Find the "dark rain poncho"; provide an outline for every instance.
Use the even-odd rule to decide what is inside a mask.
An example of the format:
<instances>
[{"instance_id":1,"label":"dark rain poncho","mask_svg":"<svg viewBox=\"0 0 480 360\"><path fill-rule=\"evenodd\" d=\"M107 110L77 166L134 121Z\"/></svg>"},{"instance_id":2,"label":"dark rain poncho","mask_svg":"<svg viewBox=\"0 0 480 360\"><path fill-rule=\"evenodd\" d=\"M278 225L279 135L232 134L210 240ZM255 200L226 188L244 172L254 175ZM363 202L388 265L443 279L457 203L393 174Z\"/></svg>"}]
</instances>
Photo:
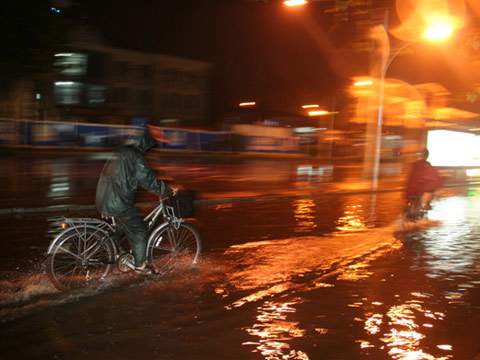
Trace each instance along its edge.
<instances>
[{"instance_id":1,"label":"dark rain poncho","mask_svg":"<svg viewBox=\"0 0 480 360\"><path fill-rule=\"evenodd\" d=\"M136 215L137 211L135 207L135 197L138 187L142 188L160 195L171 195L171 191L164 181L157 179L156 175L147 164L142 154L155 145L156 142L145 127L141 135L135 143L131 145L121 145L111 159L108 161L103 170L97 186L96 199L96 208L100 213L111 216L124 217L130 217Z\"/></svg>"}]
</instances>

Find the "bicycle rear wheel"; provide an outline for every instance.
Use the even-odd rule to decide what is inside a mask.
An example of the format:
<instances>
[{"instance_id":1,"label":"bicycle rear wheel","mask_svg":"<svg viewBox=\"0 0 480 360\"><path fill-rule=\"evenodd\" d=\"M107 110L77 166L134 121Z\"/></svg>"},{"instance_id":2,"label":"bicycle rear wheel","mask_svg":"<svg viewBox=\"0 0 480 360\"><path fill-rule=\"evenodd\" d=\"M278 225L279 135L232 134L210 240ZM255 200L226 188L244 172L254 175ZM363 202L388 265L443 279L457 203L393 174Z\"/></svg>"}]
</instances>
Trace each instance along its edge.
<instances>
[{"instance_id":1,"label":"bicycle rear wheel","mask_svg":"<svg viewBox=\"0 0 480 360\"><path fill-rule=\"evenodd\" d=\"M115 251L110 241L106 236L105 232L98 228L81 225L68 229L58 241L49 254L47 265L47 271L52 282L60 290L65 290L84 287L93 282L103 279L108 273L112 265L115 261Z\"/></svg>"},{"instance_id":2,"label":"bicycle rear wheel","mask_svg":"<svg viewBox=\"0 0 480 360\"><path fill-rule=\"evenodd\" d=\"M182 223L177 230L172 224L166 226L158 232L150 242L149 249L149 257L150 261L156 270L163 273L175 266L191 267L197 263L201 250L201 239L197 230L191 225L187 223Z\"/></svg>"},{"instance_id":3,"label":"bicycle rear wheel","mask_svg":"<svg viewBox=\"0 0 480 360\"><path fill-rule=\"evenodd\" d=\"M425 212L422 206L421 199L421 197L415 197L408 200L406 205L405 216L406 214L406 219L410 221L417 221L421 219L425 216Z\"/></svg>"}]
</instances>

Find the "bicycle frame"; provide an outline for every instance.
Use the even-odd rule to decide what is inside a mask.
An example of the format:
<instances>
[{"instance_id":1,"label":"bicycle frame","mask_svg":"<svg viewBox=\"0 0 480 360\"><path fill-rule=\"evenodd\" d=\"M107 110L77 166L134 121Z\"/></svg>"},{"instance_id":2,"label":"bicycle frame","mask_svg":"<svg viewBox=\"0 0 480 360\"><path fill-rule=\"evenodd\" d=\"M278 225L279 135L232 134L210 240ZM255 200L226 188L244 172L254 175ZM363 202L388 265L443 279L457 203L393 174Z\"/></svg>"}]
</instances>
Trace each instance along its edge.
<instances>
[{"instance_id":1,"label":"bicycle frame","mask_svg":"<svg viewBox=\"0 0 480 360\"><path fill-rule=\"evenodd\" d=\"M105 236L112 242L112 246L115 252L115 258L117 258L122 249L120 242L120 238L114 217L108 216L109 221L107 220L92 218L64 218L62 224L63 231L57 235L51 243L47 251L48 255L52 252L56 245L57 241L70 231L77 230L82 226L102 231ZM159 203L144 219L147 223L149 233L162 214L165 220L165 225L172 224L177 229L184 220L175 216L173 207L164 204L164 198L159 197ZM147 243L148 244L150 242L151 234Z\"/></svg>"},{"instance_id":2,"label":"bicycle frame","mask_svg":"<svg viewBox=\"0 0 480 360\"><path fill-rule=\"evenodd\" d=\"M175 215L174 208L170 206L164 204L162 198L160 198L159 203L144 219L147 223L148 229L150 231L160 215L163 215L165 222L170 223L177 229L184 220L180 218Z\"/></svg>"},{"instance_id":3,"label":"bicycle frame","mask_svg":"<svg viewBox=\"0 0 480 360\"><path fill-rule=\"evenodd\" d=\"M110 266L116 264L121 272L126 272L129 268L133 269L133 255L121 246L123 238L121 228L118 228L114 217L109 216L102 219L92 218L64 218L62 225L63 230L55 237L49 246L47 252L49 256L47 263L47 271L54 285L61 290L81 286L83 282L88 282L93 279L103 279L110 272ZM185 259L191 264L195 264L201 250L201 243L200 234L189 224L183 224L185 220L176 215L173 207L165 204L160 197L159 204L144 218L149 234L146 246L146 255L157 270L165 271L166 267L176 260ZM159 217L163 217L162 221L157 225ZM160 246L160 241L166 241ZM152 242L159 241L158 245Z\"/></svg>"},{"instance_id":4,"label":"bicycle frame","mask_svg":"<svg viewBox=\"0 0 480 360\"><path fill-rule=\"evenodd\" d=\"M64 218L62 224L63 231L58 234L51 243L47 251L48 255L52 252L55 247L58 240L63 238L63 236L69 232L74 231L79 232L80 227L92 229L97 229L103 233L111 241L113 242L111 234L116 233L116 229L112 225L105 221L93 218ZM116 248L118 244L118 240L113 247Z\"/></svg>"}]
</instances>

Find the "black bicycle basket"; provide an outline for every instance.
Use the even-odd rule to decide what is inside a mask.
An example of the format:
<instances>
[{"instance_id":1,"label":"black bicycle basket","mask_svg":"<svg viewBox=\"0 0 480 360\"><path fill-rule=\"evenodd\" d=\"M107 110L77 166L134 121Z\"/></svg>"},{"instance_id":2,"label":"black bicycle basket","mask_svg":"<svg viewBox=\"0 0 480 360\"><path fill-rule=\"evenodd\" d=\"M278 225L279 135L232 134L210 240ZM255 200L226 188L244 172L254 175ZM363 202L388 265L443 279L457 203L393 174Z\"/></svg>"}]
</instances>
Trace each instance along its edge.
<instances>
[{"instance_id":1,"label":"black bicycle basket","mask_svg":"<svg viewBox=\"0 0 480 360\"><path fill-rule=\"evenodd\" d=\"M173 197L169 199L169 205L173 207L175 216L182 218L189 218L194 217L194 192L190 190L181 190Z\"/></svg>"}]
</instances>

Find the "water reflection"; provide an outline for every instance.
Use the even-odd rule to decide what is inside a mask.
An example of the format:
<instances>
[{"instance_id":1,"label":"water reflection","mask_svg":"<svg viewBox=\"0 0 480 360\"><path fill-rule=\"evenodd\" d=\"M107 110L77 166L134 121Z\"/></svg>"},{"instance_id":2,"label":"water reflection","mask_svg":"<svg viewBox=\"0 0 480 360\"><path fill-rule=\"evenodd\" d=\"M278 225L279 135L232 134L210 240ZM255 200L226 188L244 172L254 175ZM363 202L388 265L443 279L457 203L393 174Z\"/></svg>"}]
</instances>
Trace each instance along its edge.
<instances>
[{"instance_id":1,"label":"water reflection","mask_svg":"<svg viewBox=\"0 0 480 360\"><path fill-rule=\"evenodd\" d=\"M454 356L450 354L436 356L431 354L428 349L428 345L421 341L427 338L427 332L445 318L444 314L440 312L435 312L425 308L425 303L417 298L427 298L430 296L425 294L412 293L414 298L402 304L392 306L388 308L385 314L378 312L367 314L367 318L364 322L364 328L367 334L380 336L379 340L385 345L389 355L392 359L399 360L415 359L422 360L443 360L450 359ZM438 344L437 349L445 351L453 351L453 346L446 344ZM366 340L359 341L362 349L375 347L375 346Z\"/></svg>"},{"instance_id":2,"label":"water reflection","mask_svg":"<svg viewBox=\"0 0 480 360\"><path fill-rule=\"evenodd\" d=\"M381 248L390 249L401 244L391 235L391 229L373 229L367 238L362 233L357 233L319 237L311 236L269 241L260 241L231 246L223 254L225 261L235 268L235 271L228 273L226 288L222 292L230 290L250 290L254 288L254 292L244 296L240 299L233 302L228 308L239 307L247 303L257 301L269 296L291 290L299 286L294 281L311 273L320 274L310 285L315 287L323 275L334 271L344 276L364 276L360 270L367 266L363 263L377 257ZM360 256L369 254L365 261L359 261Z\"/></svg>"},{"instance_id":3,"label":"water reflection","mask_svg":"<svg viewBox=\"0 0 480 360\"><path fill-rule=\"evenodd\" d=\"M256 339L241 344L254 347L253 352L258 352L266 359L310 359L309 354L296 348L294 339L308 336L306 329L302 327L296 306L312 300L310 292L335 287L329 282L333 276L341 280L361 279L370 274L368 263L401 244L391 235L391 229L372 229L368 237L361 233L336 234L320 237L299 237L270 241L260 241L231 246L223 255L225 261L234 270L227 273L225 283L214 290L225 299L233 298L225 308L230 311L250 311L246 304L259 303L255 308L255 321L242 329ZM328 327L314 327L315 334L326 335L329 331Z\"/></svg>"},{"instance_id":4,"label":"water reflection","mask_svg":"<svg viewBox=\"0 0 480 360\"><path fill-rule=\"evenodd\" d=\"M296 171L296 182L317 182L328 181L332 180L333 176L333 165L327 165L315 166L311 164L302 164L297 166Z\"/></svg>"},{"instance_id":5,"label":"water reflection","mask_svg":"<svg viewBox=\"0 0 480 360\"><path fill-rule=\"evenodd\" d=\"M466 197L455 196L446 198L435 200L433 208L428 214L429 220L438 221L439 225L431 227L424 232L418 241L422 246L424 252L421 263L417 266L424 268L428 271L427 276L434 278L454 279L459 277L464 278L466 275L475 273L475 268L479 261L480 247L480 242L477 241L478 236L476 226L474 226L480 217L480 200L477 196L471 197Z\"/></svg>"},{"instance_id":6,"label":"water reflection","mask_svg":"<svg viewBox=\"0 0 480 360\"><path fill-rule=\"evenodd\" d=\"M47 192L47 197L56 200L66 198L71 190L70 180L70 176L56 176L51 178L51 180L48 193Z\"/></svg>"},{"instance_id":7,"label":"water reflection","mask_svg":"<svg viewBox=\"0 0 480 360\"><path fill-rule=\"evenodd\" d=\"M297 311L294 306L303 300L299 299L294 301L284 303L272 301L265 301L261 306L257 307L257 311L256 322L251 326L243 329L251 335L259 338L259 341L246 342L241 345L256 346L252 352L260 352L265 358L270 360L281 359L298 359L305 360L309 358L305 352L298 350L291 349L290 339L304 337L306 330L299 328L299 322L288 318Z\"/></svg>"},{"instance_id":8,"label":"water reflection","mask_svg":"<svg viewBox=\"0 0 480 360\"><path fill-rule=\"evenodd\" d=\"M313 199L299 199L292 201L293 211L296 224L294 231L297 232L302 232L305 230L311 230L316 229L317 225L315 221L315 203Z\"/></svg>"},{"instance_id":9,"label":"water reflection","mask_svg":"<svg viewBox=\"0 0 480 360\"><path fill-rule=\"evenodd\" d=\"M336 226L337 230L344 231L357 231L366 230L367 228L365 219L365 215L361 204L356 204L352 205L345 205L345 209L343 215L336 222Z\"/></svg>"},{"instance_id":10,"label":"water reflection","mask_svg":"<svg viewBox=\"0 0 480 360\"><path fill-rule=\"evenodd\" d=\"M299 237L255 242L232 246L224 253L225 260L236 269L227 275L226 283L218 288L218 292L223 294L225 299L231 299L225 309L231 311L247 311L246 304L258 303L253 324L241 328L257 340L243 342L243 346L251 346L266 359L309 359L313 355L295 348L295 339L309 337L306 328L296 315L298 305L314 301L314 291L336 292L337 285L332 284L332 277L337 282L366 285L376 273L371 266L373 261L383 258L388 251L399 255L408 253L414 266L406 270L448 281L450 276L457 274L463 278L457 286L442 288L435 294L423 291L423 280L418 280L419 291L410 285L407 295L395 295L395 301L389 303L381 292L378 300L372 301L361 293L344 306L357 314L350 319L351 323L361 322L367 339L357 339L356 343L364 354L383 354L392 360L407 360L411 359L440 360L453 359L455 347L437 333L446 327L445 306L439 312L438 302L443 300L445 305L466 305L464 294L478 282L478 258L480 244L475 239L475 217L480 215L469 199L446 198L437 200L430 215L435 226L427 227L414 235L414 243L406 243L406 249L401 250L404 245L393 237L393 227L369 228L364 211L366 203L349 196L348 202L343 203L341 215L335 222L336 230L328 235ZM292 202L297 229L305 229L315 227L315 201L302 199ZM330 334L332 329L320 326L329 322L323 322L310 327L310 331L321 334ZM448 216L450 209L455 209L463 216ZM381 281L392 284L388 272ZM326 318L336 316L327 311Z\"/></svg>"}]
</instances>

